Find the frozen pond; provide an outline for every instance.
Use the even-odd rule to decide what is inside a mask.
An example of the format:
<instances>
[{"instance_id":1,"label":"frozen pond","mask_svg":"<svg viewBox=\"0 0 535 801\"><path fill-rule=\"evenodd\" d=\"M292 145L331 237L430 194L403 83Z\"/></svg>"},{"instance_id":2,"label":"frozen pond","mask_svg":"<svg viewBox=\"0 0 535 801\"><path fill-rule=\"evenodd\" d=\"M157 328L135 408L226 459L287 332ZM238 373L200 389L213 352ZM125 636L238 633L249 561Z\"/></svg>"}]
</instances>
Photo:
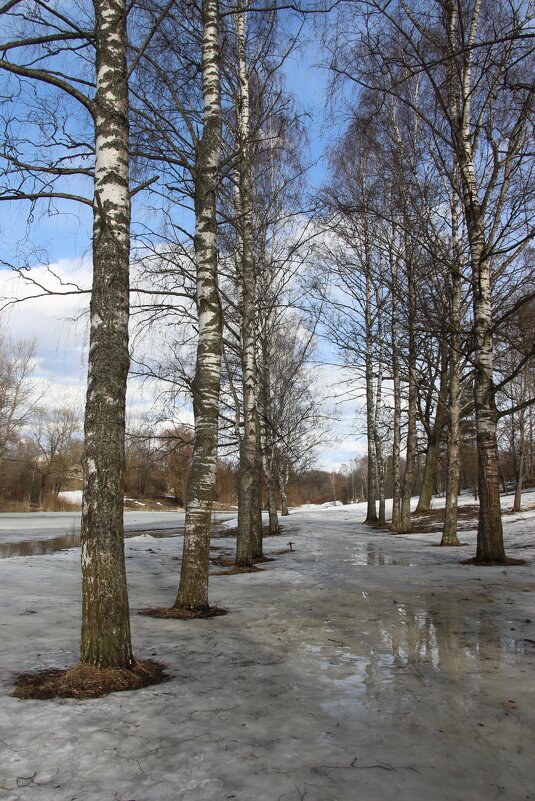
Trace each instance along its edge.
<instances>
[{"instance_id":1,"label":"frozen pond","mask_svg":"<svg viewBox=\"0 0 535 801\"><path fill-rule=\"evenodd\" d=\"M44 512L42 513L0 513L0 558L19 556L41 555L65 549L79 546L80 512ZM183 531L185 516L184 512L148 512L126 511L124 515L125 533L128 538L141 533L150 532L151 536L158 537L176 536ZM218 523L233 517L232 512L215 512L213 521Z\"/></svg>"}]
</instances>

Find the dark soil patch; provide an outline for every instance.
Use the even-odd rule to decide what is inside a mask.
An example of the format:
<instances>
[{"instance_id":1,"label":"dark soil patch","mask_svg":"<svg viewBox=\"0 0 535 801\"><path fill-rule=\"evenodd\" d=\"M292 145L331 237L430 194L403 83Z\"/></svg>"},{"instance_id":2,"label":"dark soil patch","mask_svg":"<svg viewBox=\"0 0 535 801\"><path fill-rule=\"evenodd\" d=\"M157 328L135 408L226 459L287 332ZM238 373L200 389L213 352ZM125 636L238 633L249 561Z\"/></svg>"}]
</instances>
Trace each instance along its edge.
<instances>
[{"instance_id":1,"label":"dark soil patch","mask_svg":"<svg viewBox=\"0 0 535 801\"><path fill-rule=\"evenodd\" d=\"M506 561L497 561L485 562L474 557L467 560L463 560L461 564L467 565L482 566L482 567L493 566L501 567L508 566L516 566L523 565L527 564L526 560L521 559L517 559L509 557L504 560Z\"/></svg>"},{"instance_id":2,"label":"dark soil patch","mask_svg":"<svg viewBox=\"0 0 535 801\"><path fill-rule=\"evenodd\" d=\"M253 564L252 568L235 568L235 570L227 570L211 572L211 575L231 575L240 572L259 572L253 565L276 561L274 559L266 556L263 556L253 560L254 564ZM235 559L223 556L216 556L210 560L211 564L223 568L234 568L235 564Z\"/></svg>"},{"instance_id":3,"label":"dark soil patch","mask_svg":"<svg viewBox=\"0 0 535 801\"><path fill-rule=\"evenodd\" d=\"M230 567L234 566L235 562L233 558L221 556L219 557L215 557L209 561L216 566L223 567Z\"/></svg>"},{"instance_id":4,"label":"dark soil patch","mask_svg":"<svg viewBox=\"0 0 535 801\"><path fill-rule=\"evenodd\" d=\"M228 610L220 607L211 606L204 609L194 609L187 607L155 608L143 608L137 610L138 614L163 619L177 619L181 620L202 619L206 619L226 615Z\"/></svg>"},{"instance_id":5,"label":"dark soil patch","mask_svg":"<svg viewBox=\"0 0 535 801\"><path fill-rule=\"evenodd\" d=\"M295 531L295 527L288 526L284 526L284 529L280 529L278 533L271 533L268 525L264 525L262 531L262 537L265 538L276 536L284 536L291 533L293 531ZM224 528L218 531L213 536L218 538L237 537L238 531L237 526L232 528Z\"/></svg>"},{"instance_id":6,"label":"dark soil patch","mask_svg":"<svg viewBox=\"0 0 535 801\"><path fill-rule=\"evenodd\" d=\"M445 511L443 508L420 513L414 513L411 515L412 525L411 534L430 533L441 530L443 526ZM458 529L466 531L474 528L477 524L479 512L479 507L476 503L458 507L457 518L459 522ZM392 534L402 533L391 531Z\"/></svg>"},{"instance_id":7,"label":"dark soil patch","mask_svg":"<svg viewBox=\"0 0 535 801\"><path fill-rule=\"evenodd\" d=\"M136 660L132 669L99 668L81 663L71 669L50 669L34 673L19 674L16 678L15 687L11 695L23 699L39 699L43 700L59 697L82 699L103 697L113 692L136 690L166 681L170 678L165 672L165 666L161 663L150 660Z\"/></svg>"},{"instance_id":8,"label":"dark soil patch","mask_svg":"<svg viewBox=\"0 0 535 801\"><path fill-rule=\"evenodd\" d=\"M479 504L466 504L458 506L457 513L458 519L462 519L477 520L479 512ZM432 520L438 520L443 521L445 511L443 507L438 509L434 509L424 512L413 512L411 516L413 520L426 518Z\"/></svg>"},{"instance_id":9,"label":"dark soil patch","mask_svg":"<svg viewBox=\"0 0 535 801\"><path fill-rule=\"evenodd\" d=\"M251 566L237 567L227 570L215 571L211 573L211 575L218 576L226 576L233 575L250 573L263 572L262 569L253 565Z\"/></svg>"},{"instance_id":10,"label":"dark soil patch","mask_svg":"<svg viewBox=\"0 0 535 801\"><path fill-rule=\"evenodd\" d=\"M467 547L469 543L457 542L455 543L433 543L432 547L446 548L461 547Z\"/></svg>"}]
</instances>

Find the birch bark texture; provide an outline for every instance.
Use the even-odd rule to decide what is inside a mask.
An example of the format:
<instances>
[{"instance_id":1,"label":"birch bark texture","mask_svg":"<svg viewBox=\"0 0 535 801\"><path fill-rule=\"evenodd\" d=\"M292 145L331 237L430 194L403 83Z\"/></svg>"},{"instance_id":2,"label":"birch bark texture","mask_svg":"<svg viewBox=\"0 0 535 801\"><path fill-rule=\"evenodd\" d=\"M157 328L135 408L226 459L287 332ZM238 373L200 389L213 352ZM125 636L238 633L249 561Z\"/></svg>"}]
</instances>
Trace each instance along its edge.
<instances>
[{"instance_id":1,"label":"birch bark texture","mask_svg":"<svg viewBox=\"0 0 535 801\"><path fill-rule=\"evenodd\" d=\"M365 368L366 394L366 422L368 459L367 468L367 512L365 522L370 523L377 523L377 479L376 446L377 437L375 428L376 418L373 359L374 353L374 341L372 303L372 264L368 216L363 215L363 243L365 263ZM361 177L364 190L364 172Z\"/></svg>"},{"instance_id":2,"label":"birch bark texture","mask_svg":"<svg viewBox=\"0 0 535 801\"><path fill-rule=\"evenodd\" d=\"M412 529L411 511L410 507L416 463L417 437L417 386L416 347L416 292L411 249L407 241L407 225L405 231L405 262L407 275L408 305L407 313L408 341L407 359L408 363L408 393L407 416L406 459L401 496L400 533L409 533Z\"/></svg>"},{"instance_id":3,"label":"birch bark texture","mask_svg":"<svg viewBox=\"0 0 535 801\"><path fill-rule=\"evenodd\" d=\"M124 0L94 0L96 49L96 91L94 103L95 151L93 254L93 281L90 308L90 340L85 418L84 479L81 532L82 610L81 662L98 667L131 668L133 664L124 555L123 504L125 469L125 403L129 356L128 342L130 211L128 145L128 89L126 73L126 5Z\"/></svg>"},{"instance_id":4,"label":"birch bark texture","mask_svg":"<svg viewBox=\"0 0 535 801\"><path fill-rule=\"evenodd\" d=\"M209 609L208 594L208 576L212 510L217 461L219 402L221 377L222 319L218 288L218 272L216 202L222 134L222 124L219 53L220 49L220 25L218 0L203 0L202 9L203 30L202 51L203 131L197 146L195 167L193 172L195 199L195 230L194 241L196 276L196 302L198 318L198 336L195 373L192 387L195 434L187 496L183 556L178 594L174 606L199 611Z\"/></svg>"},{"instance_id":5,"label":"birch bark texture","mask_svg":"<svg viewBox=\"0 0 535 801\"><path fill-rule=\"evenodd\" d=\"M460 546L457 533L458 511L458 498L460 482L461 402L461 335L462 313L462 291L461 256L459 244L459 214L457 197L452 196L451 201L453 264L451 274L452 291L451 296L451 328L449 348L449 389L447 415L447 472L444 522L440 546Z\"/></svg>"},{"instance_id":6,"label":"birch bark texture","mask_svg":"<svg viewBox=\"0 0 535 801\"><path fill-rule=\"evenodd\" d=\"M439 453L442 437L447 415L447 403L449 391L449 376L448 351L444 345L440 345L438 355L440 363L440 378L436 405L435 418L432 425L429 421L423 419L424 426L427 436L426 452L419 498L416 513L424 513L431 510L432 498L436 482L439 458Z\"/></svg>"},{"instance_id":7,"label":"birch bark texture","mask_svg":"<svg viewBox=\"0 0 535 801\"><path fill-rule=\"evenodd\" d=\"M243 431L240 443L238 528L236 552L236 567L250 567L259 549L258 527L256 518L258 494L255 482L257 473L257 435L258 423L256 405L255 310L255 271L253 245L253 203L250 128L250 97L246 45L247 3L238 2L236 24L238 64L238 144L239 156L238 179L238 226L240 246L239 251L238 279L241 322L241 355L243 410Z\"/></svg>"},{"instance_id":8,"label":"birch bark texture","mask_svg":"<svg viewBox=\"0 0 535 801\"><path fill-rule=\"evenodd\" d=\"M491 285L491 258L486 249L484 217L479 196L471 124L472 62L482 0L476 0L472 10L459 84L452 116L452 135L461 181L463 203L470 254L472 286L474 349L474 399L478 464L478 489L480 505L476 557L479 562L506 562L501 516L497 435L497 415L494 396ZM448 47L450 55L455 52L457 31L462 22L454 5L446 2Z\"/></svg>"},{"instance_id":9,"label":"birch bark texture","mask_svg":"<svg viewBox=\"0 0 535 801\"><path fill-rule=\"evenodd\" d=\"M400 359L398 347L399 328L398 311L398 256L393 247L389 247L389 254L391 277L391 306L390 310L391 318L392 377L393 389L393 431L392 454L392 511L391 526L393 532L399 532L401 524L401 468L400 463L401 441L401 390Z\"/></svg>"}]
</instances>

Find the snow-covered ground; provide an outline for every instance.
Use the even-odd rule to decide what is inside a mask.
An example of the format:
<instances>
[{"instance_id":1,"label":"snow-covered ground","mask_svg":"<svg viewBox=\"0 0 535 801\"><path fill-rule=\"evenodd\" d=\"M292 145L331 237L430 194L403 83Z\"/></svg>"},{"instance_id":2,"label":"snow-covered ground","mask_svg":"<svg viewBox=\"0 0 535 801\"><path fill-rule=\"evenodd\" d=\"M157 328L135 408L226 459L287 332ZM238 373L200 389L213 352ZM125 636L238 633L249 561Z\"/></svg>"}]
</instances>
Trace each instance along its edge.
<instances>
[{"instance_id":1,"label":"snow-covered ground","mask_svg":"<svg viewBox=\"0 0 535 801\"><path fill-rule=\"evenodd\" d=\"M58 498L66 503L77 504L81 505L83 492L80 488L77 490L66 490L58 492Z\"/></svg>"},{"instance_id":2,"label":"snow-covered ground","mask_svg":"<svg viewBox=\"0 0 535 801\"><path fill-rule=\"evenodd\" d=\"M284 521L283 536L266 539L266 550L277 557L260 573L211 577L211 602L228 607L229 615L202 621L169 621L135 615L135 608L171 604L176 592L181 541L137 537L126 542L135 654L166 661L172 680L142 691L116 694L97 700L20 701L9 696L14 671L75 663L79 633L79 551L5 560L0 562L1 609L0 796L1 801L360 801L523 801L535 797L535 766L532 753L535 730L535 510L504 518L508 554L528 560L525 566L477 568L459 564L474 553L475 522L463 519L462 539L470 548L438 549L439 533L393 536L363 526L364 505L296 511ZM228 555L232 539L213 539L214 555ZM292 540L294 553L281 553Z\"/></svg>"}]
</instances>

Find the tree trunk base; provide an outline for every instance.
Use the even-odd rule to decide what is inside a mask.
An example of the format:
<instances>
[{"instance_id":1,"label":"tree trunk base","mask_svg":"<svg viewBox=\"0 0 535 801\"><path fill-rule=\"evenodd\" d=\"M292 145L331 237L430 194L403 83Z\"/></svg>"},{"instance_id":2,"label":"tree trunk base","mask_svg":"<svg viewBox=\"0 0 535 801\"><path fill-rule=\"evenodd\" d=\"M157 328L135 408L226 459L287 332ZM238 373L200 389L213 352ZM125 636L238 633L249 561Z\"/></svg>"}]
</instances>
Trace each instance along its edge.
<instances>
[{"instance_id":1,"label":"tree trunk base","mask_svg":"<svg viewBox=\"0 0 535 801\"><path fill-rule=\"evenodd\" d=\"M19 674L16 678L15 687L11 695L21 699L37 699L44 700L59 697L82 699L103 697L113 692L128 691L167 681L169 677L165 672L165 665L151 660L135 660L132 669L100 668L82 663L70 669L50 669L34 673Z\"/></svg>"},{"instance_id":2,"label":"tree trunk base","mask_svg":"<svg viewBox=\"0 0 535 801\"><path fill-rule=\"evenodd\" d=\"M524 565L527 563L526 560L507 557L503 560L497 561L491 561L493 560L486 561L476 557L466 560L462 561L461 564L469 565L482 566L515 566Z\"/></svg>"},{"instance_id":3,"label":"tree trunk base","mask_svg":"<svg viewBox=\"0 0 535 801\"><path fill-rule=\"evenodd\" d=\"M364 524L371 528L375 528L376 529L381 528L381 525L378 518L372 520L365 519Z\"/></svg>"},{"instance_id":4,"label":"tree trunk base","mask_svg":"<svg viewBox=\"0 0 535 801\"><path fill-rule=\"evenodd\" d=\"M468 546L468 543L465 543L461 542L457 539L449 541L442 541L438 543L437 547L464 547Z\"/></svg>"},{"instance_id":5,"label":"tree trunk base","mask_svg":"<svg viewBox=\"0 0 535 801\"><path fill-rule=\"evenodd\" d=\"M223 608L215 606L209 606L198 609L182 606L175 606L168 608L146 608L138 609L138 614L163 619L178 619L182 620L199 619L206 619L227 614L227 610Z\"/></svg>"}]
</instances>

